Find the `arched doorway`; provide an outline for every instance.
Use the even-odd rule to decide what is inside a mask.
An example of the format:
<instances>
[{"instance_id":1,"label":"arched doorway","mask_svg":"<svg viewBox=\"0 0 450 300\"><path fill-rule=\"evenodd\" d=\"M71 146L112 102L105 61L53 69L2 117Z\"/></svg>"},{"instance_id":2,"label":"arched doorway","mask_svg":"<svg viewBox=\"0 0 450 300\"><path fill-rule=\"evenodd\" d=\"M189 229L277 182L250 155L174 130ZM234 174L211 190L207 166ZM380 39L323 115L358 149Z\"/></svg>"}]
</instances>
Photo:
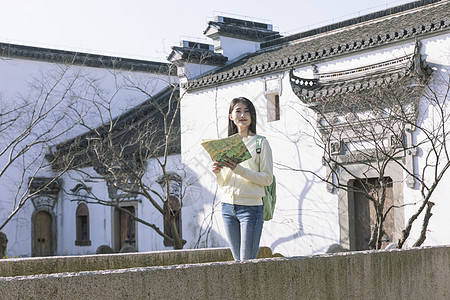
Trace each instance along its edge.
<instances>
[{"instance_id":1,"label":"arched doorway","mask_svg":"<svg viewBox=\"0 0 450 300\"><path fill-rule=\"evenodd\" d=\"M34 217L33 228L33 239L32 256L48 256L53 255L52 247L53 245L52 235L53 219L52 215L46 211L37 211Z\"/></svg>"},{"instance_id":2,"label":"arched doorway","mask_svg":"<svg viewBox=\"0 0 450 300\"><path fill-rule=\"evenodd\" d=\"M30 192L35 195L31 200L35 209L32 215L31 225L31 242L32 256L38 257L41 256L50 256L56 254L57 243L56 228L57 224L56 220L56 216L54 212L54 208L57 202L58 196L60 189L60 183L53 178L33 177L30 180Z\"/></svg>"}]
</instances>

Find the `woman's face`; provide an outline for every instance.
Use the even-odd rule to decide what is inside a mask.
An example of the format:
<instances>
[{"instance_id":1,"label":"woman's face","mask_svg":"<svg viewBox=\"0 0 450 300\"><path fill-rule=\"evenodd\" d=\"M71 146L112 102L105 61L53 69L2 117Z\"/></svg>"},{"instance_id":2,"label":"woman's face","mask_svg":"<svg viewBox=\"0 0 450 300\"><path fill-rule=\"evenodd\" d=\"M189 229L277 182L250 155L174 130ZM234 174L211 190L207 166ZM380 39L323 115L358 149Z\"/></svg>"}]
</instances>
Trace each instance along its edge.
<instances>
[{"instance_id":1,"label":"woman's face","mask_svg":"<svg viewBox=\"0 0 450 300\"><path fill-rule=\"evenodd\" d=\"M233 109L229 117L234 123L238 128L242 129L247 128L250 126L251 122L251 116L246 104L241 102L238 102L233 108Z\"/></svg>"}]
</instances>

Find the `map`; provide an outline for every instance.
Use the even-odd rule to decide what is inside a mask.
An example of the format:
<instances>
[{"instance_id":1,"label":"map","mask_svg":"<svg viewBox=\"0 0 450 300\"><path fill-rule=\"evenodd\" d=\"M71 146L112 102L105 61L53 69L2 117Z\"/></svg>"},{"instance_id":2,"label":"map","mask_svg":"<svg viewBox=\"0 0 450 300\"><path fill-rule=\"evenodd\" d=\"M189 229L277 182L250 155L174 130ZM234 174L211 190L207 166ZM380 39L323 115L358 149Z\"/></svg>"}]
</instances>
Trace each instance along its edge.
<instances>
[{"instance_id":1,"label":"map","mask_svg":"<svg viewBox=\"0 0 450 300\"><path fill-rule=\"evenodd\" d=\"M221 139L203 140L201 144L204 147L211 157L212 160L217 162L222 163L228 159L228 158L238 164L252 157L250 153L241 138L238 133L234 134L234 135Z\"/></svg>"}]
</instances>

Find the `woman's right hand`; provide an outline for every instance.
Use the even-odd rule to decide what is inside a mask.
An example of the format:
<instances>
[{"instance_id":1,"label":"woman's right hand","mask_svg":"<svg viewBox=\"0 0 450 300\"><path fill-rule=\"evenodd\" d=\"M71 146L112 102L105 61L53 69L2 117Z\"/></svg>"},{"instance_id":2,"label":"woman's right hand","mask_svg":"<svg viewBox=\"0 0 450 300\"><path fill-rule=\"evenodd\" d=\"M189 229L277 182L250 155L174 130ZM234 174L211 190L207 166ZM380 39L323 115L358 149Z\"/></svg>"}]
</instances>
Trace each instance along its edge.
<instances>
[{"instance_id":1,"label":"woman's right hand","mask_svg":"<svg viewBox=\"0 0 450 300\"><path fill-rule=\"evenodd\" d=\"M212 170L213 173L218 174L221 170L223 167L219 162L213 161Z\"/></svg>"}]
</instances>

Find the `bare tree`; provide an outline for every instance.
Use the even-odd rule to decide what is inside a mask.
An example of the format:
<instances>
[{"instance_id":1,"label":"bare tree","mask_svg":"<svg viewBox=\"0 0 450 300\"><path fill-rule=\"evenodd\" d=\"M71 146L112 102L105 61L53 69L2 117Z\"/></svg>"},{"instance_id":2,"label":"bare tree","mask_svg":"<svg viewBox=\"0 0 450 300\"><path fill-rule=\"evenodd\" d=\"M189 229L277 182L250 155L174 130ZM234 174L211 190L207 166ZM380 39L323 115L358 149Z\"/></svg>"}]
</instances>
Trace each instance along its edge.
<instances>
[{"instance_id":1,"label":"bare tree","mask_svg":"<svg viewBox=\"0 0 450 300\"><path fill-rule=\"evenodd\" d=\"M90 192L85 202L113 207L129 215L132 219L153 229L176 249L182 249L186 241L181 238L178 221L182 206L182 201L185 188L184 171L179 162L170 163L171 154L180 154L180 124L179 111L181 98L178 85L169 81L166 88L155 95L152 85L147 82L137 82L128 78L119 72L114 75L120 77L124 85L117 86L117 90L126 88L137 91L147 99L136 107L122 110L115 118L113 111L113 99L116 92L106 96L100 89L92 99L83 99L91 111L100 118L101 124L94 127L88 117L89 113L81 114L79 109L73 107L72 114L78 115L78 121L85 129L86 133L58 145L47 157L52 162L55 169L60 170L66 167L76 171L82 178L102 180L108 185L111 197L105 198ZM121 203L137 196L144 198L162 215L169 229L164 231L154 222L143 217L139 217L132 211L125 209ZM95 173L88 172L84 167L94 167ZM71 191L64 191L70 195Z\"/></svg>"},{"instance_id":2,"label":"bare tree","mask_svg":"<svg viewBox=\"0 0 450 300\"><path fill-rule=\"evenodd\" d=\"M421 228L421 232L419 237L413 246L420 246L425 241L429 220L432 215L431 210L434 204L431 200L438 186L442 183L444 176L447 172L450 166L450 155L448 147L450 124L450 110L449 103L450 79L447 74L437 73L434 82L432 82L425 87L424 96L422 97L425 110L418 121L414 125L417 132L420 137L411 151L422 152L423 161L423 165L420 173L415 174L409 173L409 175L419 182L420 186L421 201L418 209L409 219L400 239L398 242L399 249L403 246L410 234L412 226L419 216L425 211Z\"/></svg>"},{"instance_id":3,"label":"bare tree","mask_svg":"<svg viewBox=\"0 0 450 300\"><path fill-rule=\"evenodd\" d=\"M41 180L41 176L50 169L44 155L50 145L62 140L76 124L67 118L64 110L68 92L79 79L79 74L62 64L55 67L51 73L43 73L31 79L28 89L29 93L12 98L2 97L0 104L0 133L2 137L0 144L0 182L3 191L9 195L0 202L2 214L0 216L0 231L14 218L30 199L58 184L58 180L62 173L57 174L49 180Z\"/></svg>"},{"instance_id":4,"label":"bare tree","mask_svg":"<svg viewBox=\"0 0 450 300\"><path fill-rule=\"evenodd\" d=\"M318 99L310 106L317 117L315 121L311 118L304 118L314 130L312 137L317 145L323 150L323 164L327 171L325 176L320 172L305 170L300 171L312 173L326 183L330 192L341 190L354 195L354 205L363 205L366 213L355 217L370 220L366 228L355 228L355 230L366 230L366 234L371 234L363 244L356 247L360 249L379 249L393 241L386 231L386 224L393 223L393 211L407 205L392 201L392 179L388 175L388 170L396 168L404 174L401 184L414 188L419 186L421 197L413 205L420 203L419 208L410 218L397 243L397 248L402 248L410 234L412 226L421 213L425 210L421 234L414 246L420 246L425 239L428 224L433 206L432 196L450 165L447 148L448 121L449 117L448 100L449 81L443 82L437 75L431 76L431 68L424 66L420 60L416 60L404 73L379 76L375 75L366 81L373 82L374 88L367 87L350 93L342 93L330 98L325 97ZM417 154L425 159L419 174L417 166ZM367 204L358 204L356 198L364 200ZM434 77L434 82L429 81Z\"/></svg>"}]
</instances>

